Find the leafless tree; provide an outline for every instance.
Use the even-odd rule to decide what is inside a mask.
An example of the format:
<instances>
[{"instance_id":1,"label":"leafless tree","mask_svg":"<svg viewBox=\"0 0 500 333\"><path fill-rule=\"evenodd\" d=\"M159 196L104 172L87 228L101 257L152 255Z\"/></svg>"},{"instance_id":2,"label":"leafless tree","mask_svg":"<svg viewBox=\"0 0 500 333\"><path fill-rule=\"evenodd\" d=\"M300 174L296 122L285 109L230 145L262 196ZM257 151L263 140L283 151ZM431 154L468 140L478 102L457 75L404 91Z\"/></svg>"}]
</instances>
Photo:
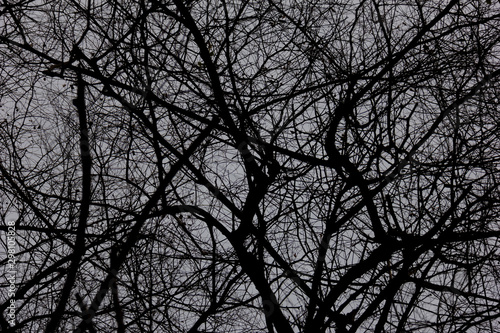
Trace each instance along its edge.
<instances>
[{"instance_id":1,"label":"leafless tree","mask_svg":"<svg viewBox=\"0 0 500 333\"><path fill-rule=\"evenodd\" d=\"M16 325L8 322L8 281L0 280L0 327L2 332L491 332L500 326L499 206L500 142L499 137L500 3L486 0L304 1L249 0L185 1L73 1L4 1L0 8L1 103L0 154L1 215L16 211Z\"/></svg>"}]
</instances>

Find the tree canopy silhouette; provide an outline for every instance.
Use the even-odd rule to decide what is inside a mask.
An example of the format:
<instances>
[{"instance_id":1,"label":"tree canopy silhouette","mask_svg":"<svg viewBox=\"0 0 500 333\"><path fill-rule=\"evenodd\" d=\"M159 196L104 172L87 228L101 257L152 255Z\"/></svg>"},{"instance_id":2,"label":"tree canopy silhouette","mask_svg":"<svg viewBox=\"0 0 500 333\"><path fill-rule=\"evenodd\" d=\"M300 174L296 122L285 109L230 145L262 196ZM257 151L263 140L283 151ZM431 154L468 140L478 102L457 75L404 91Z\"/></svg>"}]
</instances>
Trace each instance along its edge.
<instances>
[{"instance_id":1,"label":"tree canopy silhouette","mask_svg":"<svg viewBox=\"0 0 500 333\"><path fill-rule=\"evenodd\" d=\"M500 163L499 83L500 67L500 2L479 0L311 1L243 0L191 1L173 0L73 1L5 1L0 7L0 106L0 185L2 218L16 211L16 324L8 322L9 281L0 281L1 332L393 332L494 332L500 325L499 205Z\"/></svg>"}]
</instances>

